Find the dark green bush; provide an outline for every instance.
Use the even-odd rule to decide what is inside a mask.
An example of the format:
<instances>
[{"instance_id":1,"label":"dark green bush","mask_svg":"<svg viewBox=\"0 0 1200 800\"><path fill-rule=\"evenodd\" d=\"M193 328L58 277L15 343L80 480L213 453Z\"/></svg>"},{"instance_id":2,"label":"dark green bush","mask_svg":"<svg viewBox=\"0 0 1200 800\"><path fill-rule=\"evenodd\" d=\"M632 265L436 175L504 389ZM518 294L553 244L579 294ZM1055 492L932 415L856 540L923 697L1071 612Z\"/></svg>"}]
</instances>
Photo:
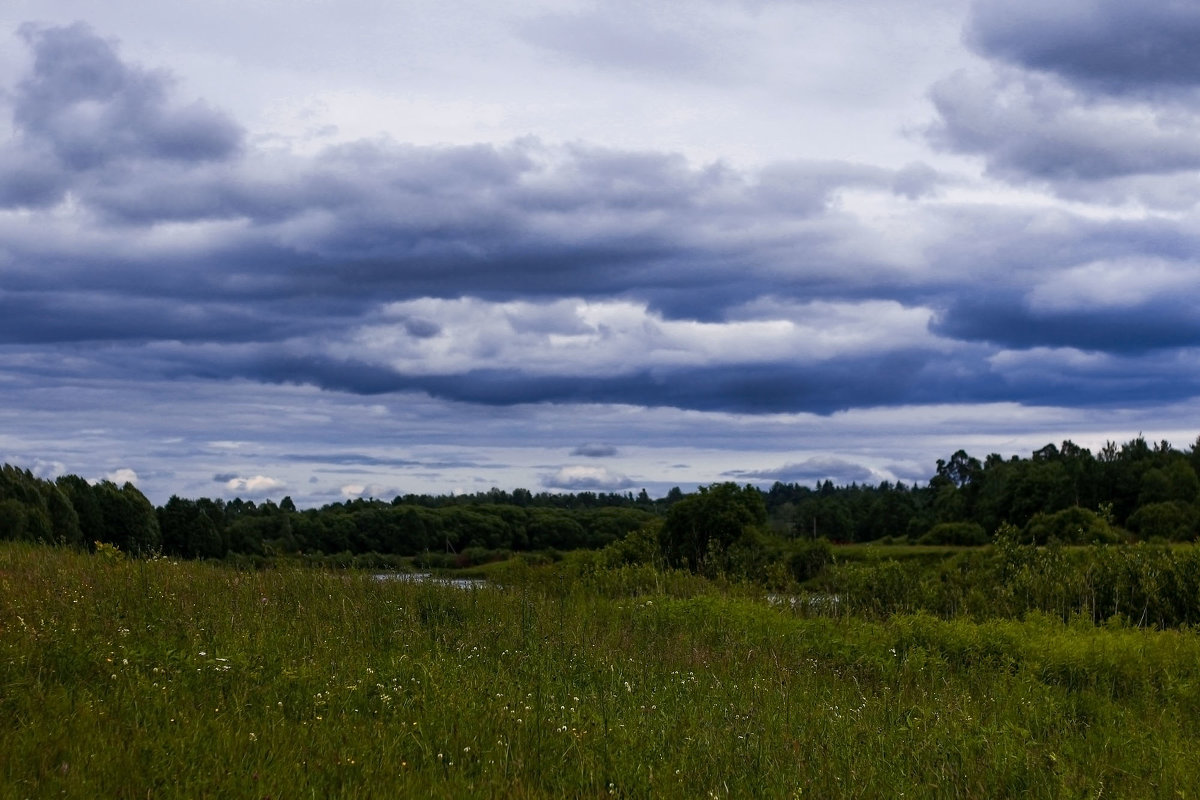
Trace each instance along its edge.
<instances>
[{"instance_id":1,"label":"dark green bush","mask_svg":"<svg viewBox=\"0 0 1200 800\"><path fill-rule=\"evenodd\" d=\"M1200 516L1193 504L1176 501L1169 501L1145 505L1136 510L1127 521L1128 526L1142 538L1147 539L1158 537L1169 540L1184 541L1195 539Z\"/></svg>"},{"instance_id":2,"label":"dark green bush","mask_svg":"<svg viewBox=\"0 0 1200 800\"><path fill-rule=\"evenodd\" d=\"M988 544L989 538L983 527L977 523L971 522L948 522L935 525L925 534L918 539L918 544L970 546Z\"/></svg>"},{"instance_id":3,"label":"dark green bush","mask_svg":"<svg viewBox=\"0 0 1200 800\"><path fill-rule=\"evenodd\" d=\"M1024 534L1026 540L1040 545L1055 541L1065 544L1099 544L1119 542L1122 537L1104 518L1092 511L1075 506L1051 514L1041 513L1035 514L1025 527Z\"/></svg>"}]
</instances>

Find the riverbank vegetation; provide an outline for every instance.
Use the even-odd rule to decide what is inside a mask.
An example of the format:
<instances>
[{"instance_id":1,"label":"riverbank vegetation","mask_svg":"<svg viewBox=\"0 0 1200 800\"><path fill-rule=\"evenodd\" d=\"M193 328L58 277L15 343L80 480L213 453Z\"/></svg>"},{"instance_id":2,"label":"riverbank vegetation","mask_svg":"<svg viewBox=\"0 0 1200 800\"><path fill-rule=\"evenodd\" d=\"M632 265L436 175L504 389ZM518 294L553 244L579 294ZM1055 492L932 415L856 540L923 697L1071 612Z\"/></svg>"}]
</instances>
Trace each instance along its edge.
<instances>
[{"instance_id":1,"label":"riverbank vegetation","mask_svg":"<svg viewBox=\"0 0 1200 800\"><path fill-rule=\"evenodd\" d=\"M94 552L4 542L0 549L0 779L6 796L125 797L858 797L1180 797L1200 786L1200 767L1193 756L1200 742L1200 640L1189 627L1140 625L1131 615L1109 616L1102 625L1082 609L991 613L870 607L850 586L829 584L839 595L767 593L759 586L649 565L606 566L595 552L535 564L518 558L492 569L493 580L474 589L377 579L372 573L288 565L248 571L208 562L127 558L109 546ZM844 565L885 575L893 564L925 565L925 581L950 569L944 562L864 558ZM1086 549L1074 569L1088 570L1099 550Z\"/></svg>"}]
</instances>

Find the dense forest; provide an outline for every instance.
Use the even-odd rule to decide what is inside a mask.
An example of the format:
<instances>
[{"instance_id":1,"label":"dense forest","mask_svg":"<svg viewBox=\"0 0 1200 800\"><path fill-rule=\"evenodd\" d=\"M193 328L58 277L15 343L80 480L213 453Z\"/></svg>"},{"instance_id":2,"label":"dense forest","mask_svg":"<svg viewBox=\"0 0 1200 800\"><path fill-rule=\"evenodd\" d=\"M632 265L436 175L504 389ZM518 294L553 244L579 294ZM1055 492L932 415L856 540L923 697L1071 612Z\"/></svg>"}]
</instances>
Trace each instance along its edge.
<instances>
[{"instance_id":1,"label":"dense forest","mask_svg":"<svg viewBox=\"0 0 1200 800\"><path fill-rule=\"evenodd\" d=\"M66 475L50 481L14 466L0 466L0 538L90 547L102 542L134 554L160 553L184 558L271 557L284 554L417 556L425 566L464 566L507 552L597 549L618 543L633 561L640 541L668 563L696 568L731 567L732 552L752 546L756 560L792 552L807 540L971 545L989 543L1002 527L1027 542L1097 543L1142 540L1194 540L1200 530L1200 438L1186 452L1139 437L1120 445L1108 443L1095 454L1068 441L1043 447L1026 458L992 454L981 460L961 450L939 462L927 485L892 484L835 486L830 480L811 487L777 482L768 490L718 483L688 495L677 488L657 500L645 493L532 493L523 489L448 496L404 495L389 501L357 499L299 511L288 496L279 502L175 497L156 509L136 487Z\"/></svg>"}]
</instances>

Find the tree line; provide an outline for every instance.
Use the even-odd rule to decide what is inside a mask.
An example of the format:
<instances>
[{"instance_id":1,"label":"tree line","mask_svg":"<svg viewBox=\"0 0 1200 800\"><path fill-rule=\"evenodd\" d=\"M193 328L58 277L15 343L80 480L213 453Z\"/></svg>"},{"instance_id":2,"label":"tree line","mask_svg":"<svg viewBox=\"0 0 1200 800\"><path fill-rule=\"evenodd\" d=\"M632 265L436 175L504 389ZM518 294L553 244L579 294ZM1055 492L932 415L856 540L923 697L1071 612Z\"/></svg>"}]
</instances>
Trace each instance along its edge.
<instances>
[{"instance_id":1,"label":"tree line","mask_svg":"<svg viewBox=\"0 0 1200 800\"><path fill-rule=\"evenodd\" d=\"M933 477L924 485L897 483L835 485L827 480L812 486L778 482L766 490L720 483L686 494L677 487L656 500L645 493L537 493L495 489L468 495L402 495L391 500L357 499L301 510L286 496L280 502L173 497L158 509L131 483L91 482L72 474L49 481L13 465L0 466L0 537L87 548L100 541L134 554L160 553L184 558L267 557L284 554L381 554L424 557L433 565L461 564L500 551L597 549L623 542L630 559L647 546L666 564L724 570L739 560L756 562L748 573L757 573L763 559L792 559L801 573L813 553L798 543L817 540L852 542L885 541L967 545L988 543L1002 528L1029 543L1085 543L1136 540L1194 540L1200 530L1200 439L1184 452L1163 441L1152 445L1140 436L1120 445L1109 442L1095 454L1069 441L1044 446L1026 458L991 454L981 460L961 450L938 462Z\"/></svg>"},{"instance_id":2,"label":"tree line","mask_svg":"<svg viewBox=\"0 0 1200 800\"><path fill-rule=\"evenodd\" d=\"M981 544L989 542L1001 525L1013 526L1028 541L1041 544L1053 539L1066 543L1087 543L1135 539L1179 541L1195 539L1200 529L1200 438L1186 452L1173 448L1167 440L1152 445L1140 436L1120 445L1110 442L1095 453L1068 440L1059 445L1049 444L1025 458L992 454L981 460L961 450L937 463L934 476L923 486L886 483L837 487L826 481L813 488L778 482L765 494L773 528L781 534L852 542L892 540L933 544Z\"/></svg>"}]
</instances>

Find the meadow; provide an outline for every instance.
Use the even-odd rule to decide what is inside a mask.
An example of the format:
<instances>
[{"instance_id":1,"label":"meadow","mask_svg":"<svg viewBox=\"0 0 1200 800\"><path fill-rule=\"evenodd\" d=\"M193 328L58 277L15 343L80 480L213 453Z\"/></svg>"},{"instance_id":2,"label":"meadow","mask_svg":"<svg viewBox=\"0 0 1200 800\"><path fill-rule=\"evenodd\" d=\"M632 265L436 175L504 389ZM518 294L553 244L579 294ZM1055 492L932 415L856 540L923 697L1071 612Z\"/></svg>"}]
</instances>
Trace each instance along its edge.
<instances>
[{"instance_id":1,"label":"meadow","mask_svg":"<svg viewBox=\"0 0 1200 800\"><path fill-rule=\"evenodd\" d=\"M640 566L607 568L587 559L537 565L516 562L492 571L493 583L474 588L378 579L370 573L286 565L246 571L215 563L126 558L107 547L95 553L0 542L0 793L3 797L152 798L258 797L680 797L1192 797L1200 777L1200 639L1190 628L1138 626L1127 619L1029 611L1009 617L916 613L862 613L806 595L773 596L762 588Z\"/></svg>"}]
</instances>

